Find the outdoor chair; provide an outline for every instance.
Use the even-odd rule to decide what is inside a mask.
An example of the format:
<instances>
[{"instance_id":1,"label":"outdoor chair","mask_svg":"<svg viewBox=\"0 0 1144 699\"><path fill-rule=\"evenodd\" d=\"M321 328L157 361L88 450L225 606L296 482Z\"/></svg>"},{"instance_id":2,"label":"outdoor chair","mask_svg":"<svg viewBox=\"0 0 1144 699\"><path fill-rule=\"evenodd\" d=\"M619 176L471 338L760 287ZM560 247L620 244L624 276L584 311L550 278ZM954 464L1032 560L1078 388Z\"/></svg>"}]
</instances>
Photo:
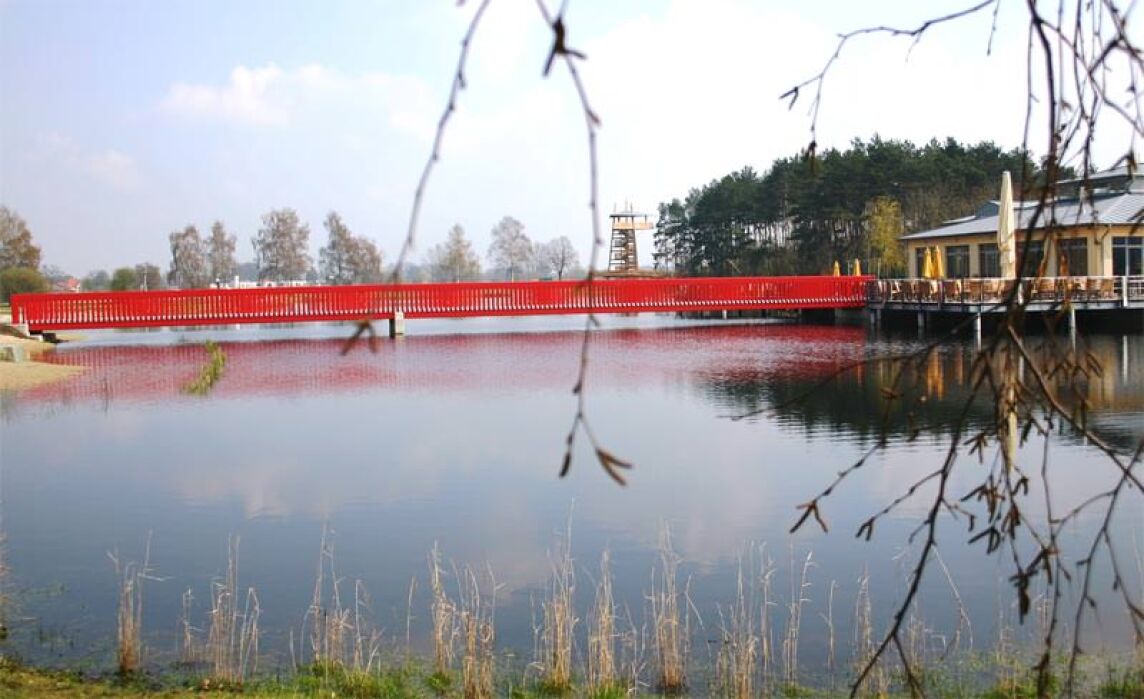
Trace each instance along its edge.
<instances>
[{"instance_id":1,"label":"outdoor chair","mask_svg":"<svg viewBox=\"0 0 1144 699\"><path fill-rule=\"evenodd\" d=\"M1001 280L993 278L989 278L982 281L981 301L992 303L999 301L1001 297Z\"/></svg>"},{"instance_id":2,"label":"outdoor chair","mask_svg":"<svg viewBox=\"0 0 1144 699\"><path fill-rule=\"evenodd\" d=\"M1033 280L1033 284L1031 300L1042 301L1055 301L1057 297L1057 279L1042 277Z\"/></svg>"},{"instance_id":3,"label":"outdoor chair","mask_svg":"<svg viewBox=\"0 0 1144 699\"><path fill-rule=\"evenodd\" d=\"M963 300L973 303L981 303L983 294L984 282L980 279L968 279L964 281Z\"/></svg>"}]
</instances>

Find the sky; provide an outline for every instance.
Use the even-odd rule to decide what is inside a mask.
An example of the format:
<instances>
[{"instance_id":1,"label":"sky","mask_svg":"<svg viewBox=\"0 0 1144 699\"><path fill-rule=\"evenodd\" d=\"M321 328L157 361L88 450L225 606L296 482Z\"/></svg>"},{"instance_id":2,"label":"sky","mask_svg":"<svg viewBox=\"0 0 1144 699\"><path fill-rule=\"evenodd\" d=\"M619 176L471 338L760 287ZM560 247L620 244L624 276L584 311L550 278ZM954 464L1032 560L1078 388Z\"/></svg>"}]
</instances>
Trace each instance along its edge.
<instances>
[{"instance_id":1,"label":"sky","mask_svg":"<svg viewBox=\"0 0 1144 699\"><path fill-rule=\"evenodd\" d=\"M291 206L310 227L311 256L324 244L326 212L336 210L355 234L374 240L392 263L407 232L414 192L447 99L462 38L478 3L449 0L163 0L0 0L0 202L26 219L46 262L75 275L144 262L170 266L168 234L193 223L205 234L216 219L238 237L238 261L252 260L251 238L269 210ZM792 107L778 96L822 69L842 32L868 25L910 26L965 6L966 2L698 0L567 1L567 44L587 54L580 66L591 106L599 117L599 198L603 228L610 212L629 205L653 215L658 204L747 165L764 172L775 159L795 154L810 142L809 100L802 99ZM567 235L587 264L592 241L586 127L575 90L563 65L541 77L552 36L533 0L492 0L472 43L465 81L425 196L412 259L418 261L458 223L484 258L496 222L512 215L537 242ZM987 50L993 18L990 11L934 28L916 45L903 38L866 35L848 44L826 77L817 130L818 147L845 148L854 138L990 140L1007 149L1021 145L1025 131L1026 33L1022 3L1002 2L991 52ZM1111 164L1131 146L1127 130L1113 127L1097 134L1097 164ZM1033 128L1029 145L1043 154L1044 134ZM650 259L651 234L639 239L641 260Z\"/></svg>"}]
</instances>

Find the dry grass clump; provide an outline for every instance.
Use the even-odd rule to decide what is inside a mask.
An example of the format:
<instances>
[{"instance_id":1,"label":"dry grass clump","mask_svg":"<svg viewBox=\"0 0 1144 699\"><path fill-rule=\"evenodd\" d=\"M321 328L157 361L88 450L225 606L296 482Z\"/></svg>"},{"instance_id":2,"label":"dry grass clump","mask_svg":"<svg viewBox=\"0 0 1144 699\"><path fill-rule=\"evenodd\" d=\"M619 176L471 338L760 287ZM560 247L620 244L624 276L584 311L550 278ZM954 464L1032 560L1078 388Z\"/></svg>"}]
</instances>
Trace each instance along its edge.
<instances>
[{"instance_id":1,"label":"dry grass clump","mask_svg":"<svg viewBox=\"0 0 1144 699\"><path fill-rule=\"evenodd\" d=\"M543 616L538 640L535 665L540 669L541 684L548 692L567 692L572 686L573 665L573 633L578 620L575 615L573 596L575 585L575 574L570 551L571 545L571 523L551 562L550 584L546 599L542 603Z\"/></svg>"},{"instance_id":2,"label":"dry grass clump","mask_svg":"<svg viewBox=\"0 0 1144 699\"><path fill-rule=\"evenodd\" d=\"M483 595L476 573L467 568L460 576L460 606L457 616L463 644L462 671L462 694L465 699L485 699L493 696L495 672L495 594L497 588L491 572L488 572L488 581Z\"/></svg>"},{"instance_id":3,"label":"dry grass clump","mask_svg":"<svg viewBox=\"0 0 1144 699\"><path fill-rule=\"evenodd\" d=\"M587 683L590 690L600 691L617 685L619 679L616 657L616 612L612 586L612 578L610 566L610 553L606 548L601 555L600 570L600 578L597 584L594 602L588 617Z\"/></svg>"},{"instance_id":4,"label":"dry grass clump","mask_svg":"<svg viewBox=\"0 0 1144 699\"><path fill-rule=\"evenodd\" d=\"M659 546L660 554L657 579L653 571L651 601L656 680L659 690L665 693L682 693L687 685L687 666L690 638L689 615L685 614L684 603L686 593L680 594L677 583L679 558L673 551L669 529L665 524L661 529Z\"/></svg>"},{"instance_id":5,"label":"dry grass clump","mask_svg":"<svg viewBox=\"0 0 1144 699\"><path fill-rule=\"evenodd\" d=\"M205 651L205 656L210 665L214 679L240 685L257 667L258 654L260 605L254 587L248 588L243 599L239 590L239 537L230 537L228 541L228 563L225 578L212 582L210 620Z\"/></svg>"},{"instance_id":6,"label":"dry grass clump","mask_svg":"<svg viewBox=\"0 0 1144 699\"><path fill-rule=\"evenodd\" d=\"M444 575L439 548L435 542L429 557L432 636L434 648L433 674L429 680L442 691L451 684L456 638L461 640L461 695L467 699L482 699L493 696L495 680L495 599L497 587L491 570L487 572L487 583L482 587L475 572L470 567L459 573L454 571L458 588L457 603L450 599L445 589Z\"/></svg>"},{"instance_id":7,"label":"dry grass clump","mask_svg":"<svg viewBox=\"0 0 1144 699\"><path fill-rule=\"evenodd\" d=\"M371 628L366 615L370 607L367 590L361 580L355 580L352 609L343 605L341 595L341 580L336 574L333 547L328 527L323 527L314 590L303 622L303 636L309 638L311 664L323 669L350 669L363 672L373 669L380 663L381 633ZM329 590L327 594L327 578Z\"/></svg>"},{"instance_id":8,"label":"dry grass clump","mask_svg":"<svg viewBox=\"0 0 1144 699\"><path fill-rule=\"evenodd\" d=\"M722 695L739 699L749 699L755 695L755 683L760 641L755 628L757 609L755 587L744 581L743 561L740 557L736 581L736 598L727 611L719 610L721 642L716 660L716 681Z\"/></svg>"},{"instance_id":9,"label":"dry grass clump","mask_svg":"<svg viewBox=\"0 0 1144 699\"><path fill-rule=\"evenodd\" d=\"M142 657L142 639L143 581L149 577L149 553L150 545L148 541L142 565L133 562L121 563L117 552L109 552L108 556L114 564L117 577L119 581L119 595L117 619L117 669L120 674L130 674L139 670Z\"/></svg>"},{"instance_id":10,"label":"dry grass clump","mask_svg":"<svg viewBox=\"0 0 1144 699\"><path fill-rule=\"evenodd\" d=\"M858 580L854 614L851 667L857 674L869 662L876 650L874 635L872 605L869 586L870 580L868 570L864 570ZM874 667L862 684L855 688L855 694L867 696L886 696L889 690L889 677L884 669L879 665Z\"/></svg>"},{"instance_id":11,"label":"dry grass clump","mask_svg":"<svg viewBox=\"0 0 1144 699\"><path fill-rule=\"evenodd\" d=\"M761 602L759 611L760 625L759 631L760 647L759 658L762 670L761 674L764 685L768 684L772 679L774 671L774 649L772 608L776 606L773 597L772 583L776 570L773 560L768 554L765 543L759 547L760 565L760 586Z\"/></svg>"},{"instance_id":12,"label":"dry grass clump","mask_svg":"<svg viewBox=\"0 0 1144 699\"><path fill-rule=\"evenodd\" d=\"M435 542L429 557L431 602L430 609L432 624L432 637L434 649L434 671L439 676L446 677L451 670L454 658L454 639L456 608L446 593L442 579L443 571L438 547Z\"/></svg>"},{"instance_id":13,"label":"dry grass clump","mask_svg":"<svg viewBox=\"0 0 1144 699\"><path fill-rule=\"evenodd\" d=\"M798 661L799 641L804 605L810 601L807 595L810 587L809 572L813 564L812 559L813 552L808 552L804 560L799 574L796 579L792 553L791 580L791 594L788 606L788 618L782 646L783 668L783 679L789 685L796 685L798 680Z\"/></svg>"}]
</instances>

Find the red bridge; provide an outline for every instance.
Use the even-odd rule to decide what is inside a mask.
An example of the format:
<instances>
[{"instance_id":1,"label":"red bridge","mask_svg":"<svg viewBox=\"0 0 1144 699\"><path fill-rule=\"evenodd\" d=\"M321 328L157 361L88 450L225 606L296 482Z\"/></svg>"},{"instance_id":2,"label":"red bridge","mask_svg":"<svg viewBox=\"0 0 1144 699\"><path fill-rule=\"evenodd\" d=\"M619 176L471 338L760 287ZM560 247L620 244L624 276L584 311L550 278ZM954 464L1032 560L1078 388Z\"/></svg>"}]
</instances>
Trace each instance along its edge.
<instances>
[{"instance_id":1,"label":"red bridge","mask_svg":"<svg viewBox=\"0 0 1144 699\"><path fill-rule=\"evenodd\" d=\"M177 290L76 293L14 294L11 299L13 322L36 332L79 329L391 319L397 325L405 318L602 313L683 312L761 309L829 309L865 307L870 276L766 277L627 279L598 279L591 281L491 282Z\"/></svg>"}]
</instances>

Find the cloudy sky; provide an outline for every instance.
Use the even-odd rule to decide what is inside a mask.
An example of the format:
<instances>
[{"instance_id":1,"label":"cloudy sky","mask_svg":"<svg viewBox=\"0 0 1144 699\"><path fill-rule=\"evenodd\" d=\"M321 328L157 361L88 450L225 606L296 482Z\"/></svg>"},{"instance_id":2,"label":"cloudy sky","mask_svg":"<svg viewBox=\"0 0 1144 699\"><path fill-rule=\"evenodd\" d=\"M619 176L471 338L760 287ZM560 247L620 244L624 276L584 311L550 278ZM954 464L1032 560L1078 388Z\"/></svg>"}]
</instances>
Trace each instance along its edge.
<instances>
[{"instance_id":1,"label":"cloudy sky","mask_svg":"<svg viewBox=\"0 0 1144 699\"><path fill-rule=\"evenodd\" d=\"M327 211L337 210L355 233L374 239L392 261L405 233L414 191L448 92L461 39L477 3L446 0L243 0L0 0L0 202L26 218L47 262L74 274L146 261L169 266L168 233L192 223L205 232L216 218L239 236L238 259L251 259L250 238L270 209L293 206L310 226L313 255L326 239L321 223ZM965 6L965 0L768 2L764 0L570 0L567 17L570 45L588 54L582 68L589 97L600 118L600 195L604 215L626 202L653 213L658 203L748 164L763 172L775 158L794 154L809 141L808 101L789 109L778 95L821 70L840 32L871 24L909 25ZM472 47L468 78L425 201L414 260L459 222L483 254L492 228L503 215L515 216L536 241L567 234L586 261L591 241L585 129L574 89L563 66L544 80L540 74L552 39L533 0L493 0ZM1020 146L1024 129L1026 32L1022 3L1004 2L991 54L986 52L992 18L988 12L934 30L911 51L909 40L867 36L848 45L826 82L818 133L820 146L844 147L854 138L991 140L1006 148ZM1126 149L1126 136L1114 129L1100 135L1096 153L1108 165ZM1042 153L1043 136L1034 130L1031 146Z\"/></svg>"}]
</instances>

